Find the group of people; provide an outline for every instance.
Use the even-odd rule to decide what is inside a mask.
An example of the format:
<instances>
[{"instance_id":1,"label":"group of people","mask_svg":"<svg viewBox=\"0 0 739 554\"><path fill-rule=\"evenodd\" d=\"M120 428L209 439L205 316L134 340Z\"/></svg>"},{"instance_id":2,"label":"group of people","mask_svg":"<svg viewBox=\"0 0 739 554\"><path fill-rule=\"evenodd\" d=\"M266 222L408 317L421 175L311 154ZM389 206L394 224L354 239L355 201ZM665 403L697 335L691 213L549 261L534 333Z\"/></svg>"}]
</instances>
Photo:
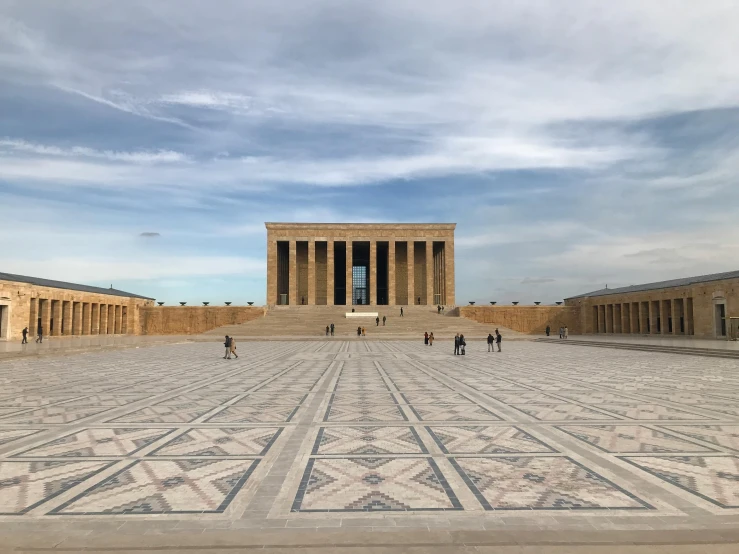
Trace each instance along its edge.
<instances>
[{"instance_id":1,"label":"group of people","mask_svg":"<svg viewBox=\"0 0 739 554\"><path fill-rule=\"evenodd\" d=\"M568 328L565 324L565 326L560 326L559 331L559 338L562 339L567 339L568 337ZM551 329L549 325L548 324L545 330L546 334L546 336L550 336Z\"/></svg>"},{"instance_id":2,"label":"group of people","mask_svg":"<svg viewBox=\"0 0 739 554\"><path fill-rule=\"evenodd\" d=\"M454 355L466 355L465 347L466 349L466 341L463 334L458 333L455 337L454 344Z\"/></svg>"},{"instance_id":3,"label":"group of people","mask_svg":"<svg viewBox=\"0 0 739 554\"><path fill-rule=\"evenodd\" d=\"M358 326L357 331L357 336L366 336L366 330L364 327Z\"/></svg>"},{"instance_id":4,"label":"group of people","mask_svg":"<svg viewBox=\"0 0 739 554\"><path fill-rule=\"evenodd\" d=\"M22 344L28 344L28 338L29 331L28 327L24 327L22 331ZM37 331L37 336L35 342L38 343L42 343L43 339L43 331L41 326L39 324Z\"/></svg>"},{"instance_id":5,"label":"group of people","mask_svg":"<svg viewBox=\"0 0 739 554\"><path fill-rule=\"evenodd\" d=\"M225 348L225 352L224 359L231 359L232 354L236 359L238 356L236 353L236 347L234 338L226 335L224 344Z\"/></svg>"},{"instance_id":6,"label":"group of people","mask_svg":"<svg viewBox=\"0 0 739 554\"><path fill-rule=\"evenodd\" d=\"M495 330L495 335L491 334L488 335L487 340L488 348L488 352L495 352L495 346L497 343L497 351L501 353L501 348L502 336L497 328Z\"/></svg>"},{"instance_id":7,"label":"group of people","mask_svg":"<svg viewBox=\"0 0 739 554\"><path fill-rule=\"evenodd\" d=\"M424 334L424 344L429 346L433 346L434 337L433 332L430 333L426 332Z\"/></svg>"},{"instance_id":8,"label":"group of people","mask_svg":"<svg viewBox=\"0 0 739 554\"><path fill-rule=\"evenodd\" d=\"M386 324L386 316L383 315L382 320L383 326L387 325ZM379 326L380 319L378 315L376 318L376 326Z\"/></svg>"},{"instance_id":9,"label":"group of people","mask_svg":"<svg viewBox=\"0 0 739 554\"><path fill-rule=\"evenodd\" d=\"M334 336L335 327L333 323L330 323L332 324L326 326L326 336L329 336L329 332L331 336Z\"/></svg>"}]
</instances>

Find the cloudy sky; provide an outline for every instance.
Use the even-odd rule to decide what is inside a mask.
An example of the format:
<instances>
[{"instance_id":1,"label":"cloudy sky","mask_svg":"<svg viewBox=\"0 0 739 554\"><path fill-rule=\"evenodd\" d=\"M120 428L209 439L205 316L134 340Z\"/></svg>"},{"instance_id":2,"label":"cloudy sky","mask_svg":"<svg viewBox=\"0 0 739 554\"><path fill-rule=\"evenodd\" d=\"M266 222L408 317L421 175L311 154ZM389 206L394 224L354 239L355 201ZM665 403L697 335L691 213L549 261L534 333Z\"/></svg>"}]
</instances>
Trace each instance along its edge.
<instances>
[{"instance_id":1,"label":"cloudy sky","mask_svg":"<svg viewBox=\"0 0 739 554\"><path fill-rule=\"evenodd\" d=\"M156 0L0 0L0 271L121 288L167 301L265 302L265 221L457 222L457 301L553 301L588 290L739 268L739 4L733 0L600 1L352 0Z\"/></svg>"}]
</instances>

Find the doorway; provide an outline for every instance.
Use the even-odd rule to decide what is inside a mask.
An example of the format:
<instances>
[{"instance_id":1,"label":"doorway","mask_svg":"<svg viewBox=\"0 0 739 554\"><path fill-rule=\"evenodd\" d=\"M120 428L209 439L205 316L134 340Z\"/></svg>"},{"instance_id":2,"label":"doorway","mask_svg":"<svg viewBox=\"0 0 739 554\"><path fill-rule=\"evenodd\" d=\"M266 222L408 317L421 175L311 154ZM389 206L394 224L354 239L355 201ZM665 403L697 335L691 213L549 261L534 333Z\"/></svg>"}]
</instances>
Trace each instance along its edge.
<instances>
[{"instance_id":1,"label":"doorway","mask_svg":"<svg viewBox=\"0 0 739 554\"><path fill-rule=\"evenodd\" d=\"M726 337L726 306L724 302L715 304L715 319L716 337L721 338Z\"/></svg>"}]
</instances>

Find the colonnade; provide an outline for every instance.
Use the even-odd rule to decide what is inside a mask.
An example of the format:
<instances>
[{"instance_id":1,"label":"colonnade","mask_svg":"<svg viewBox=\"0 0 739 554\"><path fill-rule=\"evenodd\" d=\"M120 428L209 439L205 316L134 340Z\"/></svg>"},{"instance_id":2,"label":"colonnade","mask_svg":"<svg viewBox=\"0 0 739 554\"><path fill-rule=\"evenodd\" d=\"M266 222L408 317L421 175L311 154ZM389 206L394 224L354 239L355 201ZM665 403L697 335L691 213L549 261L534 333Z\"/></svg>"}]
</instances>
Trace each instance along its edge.
<instances>
[{"instance_id":1,"label":"colonnade","mask_svg":"<svg viewBox=\"0 0 739 554\"><path fill-rule=\"evenodd\" d=\"M40 326L45 336L77 336L111 334L126 334L131 332L132 326L129 319L132 315L129 311L129 305L110 303L100 303L44 298L30 298L29 331L33 334L37 333Z\"/></svg>"},{"instance_id":2,"label":"colonnade","mask_svg":"<svg viewBox=\"0 0 739 554\"><path fill-rule=\"evenodd\" d=\"M653 300L645 300L633 302L609 303L591 305L590 332L594 333L635 334L694 335L693 301L691 297Z\"/></svg>"}]
</instances>

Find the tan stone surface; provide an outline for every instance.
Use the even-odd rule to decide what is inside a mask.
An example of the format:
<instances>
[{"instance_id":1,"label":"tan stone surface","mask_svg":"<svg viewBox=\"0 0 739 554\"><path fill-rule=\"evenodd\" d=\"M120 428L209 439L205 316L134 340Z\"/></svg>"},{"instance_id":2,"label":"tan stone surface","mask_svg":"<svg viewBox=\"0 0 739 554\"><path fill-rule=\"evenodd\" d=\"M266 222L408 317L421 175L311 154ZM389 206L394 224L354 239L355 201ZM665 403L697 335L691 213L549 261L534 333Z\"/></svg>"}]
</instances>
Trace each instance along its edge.
<instances>
[{"instance_id":1,"label":"tan stone surface","mask_svg":"<svg viewBox=\"0 0 739 554\"><path fill-rule=\"evenodd\" d=\"M226 325L241 324L264 316L265 312L264 307L226 306L149 306L140 308L140 328L137 334L146 335L186 335L202 333Z\"/></svg>"},{"instance_id":2,"label":"tan stone surface","mask_svg":"<svg viewBox=\"0 0 739 554\"><path fill-rule=\"evenodd\" d=\"M567 306L466 306L459 308L461 316L482 323L509 328L521 333L530 334L544 334L547 324L551 327L553 333L558 333L559 326L567 326L570 334L580 334L580 318L579 309Z\"/></svg>"}]
</instances>

